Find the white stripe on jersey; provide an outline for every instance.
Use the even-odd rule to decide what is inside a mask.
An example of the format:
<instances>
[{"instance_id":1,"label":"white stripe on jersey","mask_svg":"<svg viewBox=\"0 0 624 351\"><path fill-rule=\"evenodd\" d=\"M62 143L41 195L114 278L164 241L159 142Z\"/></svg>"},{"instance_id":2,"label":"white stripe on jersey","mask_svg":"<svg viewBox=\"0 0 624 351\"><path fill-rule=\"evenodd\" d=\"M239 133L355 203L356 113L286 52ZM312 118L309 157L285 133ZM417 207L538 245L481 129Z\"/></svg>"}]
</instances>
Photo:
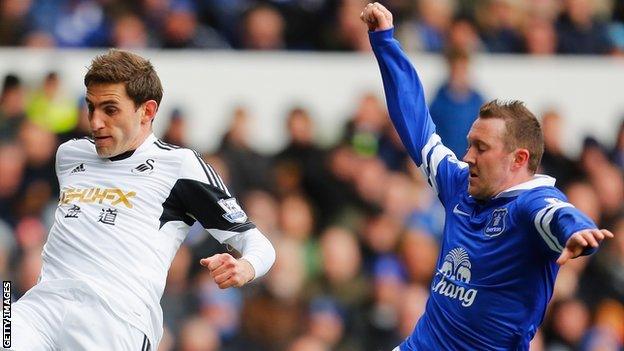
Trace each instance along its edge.
<instances>
[{"instance_id":1,"label":"white stripe on jersey","mask_svg":"<svg viewBox=\"0 0 624 351\"><path fill-rule=\"evenodd\" d=\"M548 205L538 212L534 220L534 224L537 230L542 238L546 243L550 249L556 252L561 253L565 244L562 245L557 238L552 232L550 228L550 224L553 218L556 211L562 208L569 207L575 207L571 204L566 202L561 202L559 201Z\"/></svg>"},{"instance_id":2,"label":"white stripe on jersey","mask_svg":"<svg viewBox=\"0 0 624 351\"><path fill-rule=\"evenodd\" d=\"M441 139L440 136L435 133L433 133L421 151L422 165L421 167L427 168L428 166L427 157L429 153L434 146L439 143L441 143Z\"/></svg>"},{"instance_id":3,"label":"white stripe on jersey","mask_svg":"<svg viewBox=\"0 0 624 351\"><path fill-rule=\"evenodd\" d=\"M441 138L435 133L433 133L426 144L421 151L422 161L420 168L424 175L428 178L431 185L436 194L439 194L438 185L436 179L439 164L448 156L450 161L456 163L460 168L464 168L468 166L467 164L458 160L453 152L441 143ZM431 151L431 157L428 161L428 156Z\"/></svg>"}]
</instances>

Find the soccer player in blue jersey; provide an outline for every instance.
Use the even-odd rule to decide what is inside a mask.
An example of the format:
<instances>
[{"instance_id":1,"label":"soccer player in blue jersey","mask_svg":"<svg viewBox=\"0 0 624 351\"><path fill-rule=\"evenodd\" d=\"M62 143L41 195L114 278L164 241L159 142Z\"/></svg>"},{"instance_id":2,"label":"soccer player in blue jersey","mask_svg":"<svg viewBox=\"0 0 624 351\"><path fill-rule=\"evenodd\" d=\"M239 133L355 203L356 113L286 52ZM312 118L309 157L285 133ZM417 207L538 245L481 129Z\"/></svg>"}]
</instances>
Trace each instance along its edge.
<instances>
[{"instance_id":1,"label":"soccer player in blue jersey","mask_svg":"<svg viewBox=\"0 0 624 351\"><path fill-rule=\"evenodd\" d=\"M442 144L428 111L422 86L417 73L393 36L392 14L379 3L367 5L360 17L368 25L371 45L380 67L390 117L411 157L422 170L445 208L446 220L441 248L426 310L412 333L396 350L528 350L530 342L542 321L552 292L559 266L578 256L593 253L603 239L614 237L609 231L597 229L595 224L566 200L565 196L554 187L555 179L544 175L535 174L543 152L543 138L539 123L531 112L519 101L503 103L495 100L483 105L468 135L469 148L462 162Z\"/></svg>"}]
</instances>

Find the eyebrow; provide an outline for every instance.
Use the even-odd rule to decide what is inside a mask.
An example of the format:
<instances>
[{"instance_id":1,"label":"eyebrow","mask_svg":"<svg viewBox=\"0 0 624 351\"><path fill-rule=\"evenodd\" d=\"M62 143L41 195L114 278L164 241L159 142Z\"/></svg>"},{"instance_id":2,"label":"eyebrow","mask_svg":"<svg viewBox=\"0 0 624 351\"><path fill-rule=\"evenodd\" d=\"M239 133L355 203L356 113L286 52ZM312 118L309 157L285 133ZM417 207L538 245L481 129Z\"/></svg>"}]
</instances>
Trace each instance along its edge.
<instances>
[{"instance_id":1,"label":"eyebrow","mask_svg":"<svg viewBox=\"0 0 624 351\"><path fill-rule=\"evenodd\" d=\"M468 135L467 140L469 144L469 145L474 143L475 144L483 144L481 145L489 146L489 144L481 139L477 138L473 138L471 139Z\"/></svg>"},{"instance_id":2,"label":"eyebrow","mask_svg":"<svg viewBox=\"0 0 624 351\"><path fill-rule=\"evenodd\" d=\"M118 101L114 100L106 100L99 103L99 106L106 105L117 105L118 103ZM93 105L93 104L89 99L85 97L85 100L87 104Z\"/></svg>"}]
</instances>

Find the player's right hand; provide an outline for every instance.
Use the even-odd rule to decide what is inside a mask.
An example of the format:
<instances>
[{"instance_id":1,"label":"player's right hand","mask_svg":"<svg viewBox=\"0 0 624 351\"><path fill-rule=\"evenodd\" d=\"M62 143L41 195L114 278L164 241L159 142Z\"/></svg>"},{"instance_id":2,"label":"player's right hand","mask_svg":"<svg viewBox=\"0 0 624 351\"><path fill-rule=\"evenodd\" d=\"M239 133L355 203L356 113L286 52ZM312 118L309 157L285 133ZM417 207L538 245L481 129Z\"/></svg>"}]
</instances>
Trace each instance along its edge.
<instances>
[{"instance_id":1,"label":"player's right hand","mask_svg":"<svg viewBox=\"0 0 624 351\"><path fill-rule=\"evenodd\" d=\"M231 287L241 287L250 281L255 277L255 272L253 267L246 259L236 259L229 254L224 253L222 254L217 254L210 257L201 259L200 264L208 268L211 276L212 276L219 288L224 289Z\"/></svg>"},{"instance_id":2,"label":"player's right hand","mask_svg":"<svg viewBox=\"0 0 624 351\"><path fill-rule=\"evenodd\" d=\"M369 31L381 31L393 28L393 17L390 11L385 8L384 6L377 2L367 4L366 6L360 15L361 20L368 25Z\"/></svg>"}]
</instances>

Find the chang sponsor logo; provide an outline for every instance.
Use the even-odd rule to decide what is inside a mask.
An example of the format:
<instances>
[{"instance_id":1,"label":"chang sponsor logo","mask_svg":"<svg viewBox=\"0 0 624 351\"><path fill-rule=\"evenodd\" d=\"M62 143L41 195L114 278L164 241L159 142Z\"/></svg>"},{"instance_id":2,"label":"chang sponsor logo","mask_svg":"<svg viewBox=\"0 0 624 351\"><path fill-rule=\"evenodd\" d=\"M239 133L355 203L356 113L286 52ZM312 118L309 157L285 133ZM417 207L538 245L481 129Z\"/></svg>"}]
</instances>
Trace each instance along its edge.
<instances>
[{"instance_id":1,"label":"chang sponsor logo","mask_svg":"<svg viewBox=\"0 0 624 351\"><path fill-rule=\"evenodd\" d=\"M133 208L133 204L131 203L130 199L136 196L136 192L132 191L127 191L116 188L86 188L84 189L68 188L62 190L60 200L60 205L67 205L75 202L82 203L100 203L98 204L109 203L114 206L122 204L128 208Z\"/></svg>"},{"instance_id":2,"label":"chang sponsor logo","mask_svg":"<svg viewBox=\"0 0 624 351\"><path fill-rule=\"evenodd\" d=\"M450 298L459 300L464 307L468 307L473 304L477 294L477 289L467 289L464 285L470 282L471 278L471 270L472 266L467 253L463 248L455 248L449 252L446 256L443 264L434 277L432 284L432 291L439 294Z\"/></svg>"}]
</instances>

